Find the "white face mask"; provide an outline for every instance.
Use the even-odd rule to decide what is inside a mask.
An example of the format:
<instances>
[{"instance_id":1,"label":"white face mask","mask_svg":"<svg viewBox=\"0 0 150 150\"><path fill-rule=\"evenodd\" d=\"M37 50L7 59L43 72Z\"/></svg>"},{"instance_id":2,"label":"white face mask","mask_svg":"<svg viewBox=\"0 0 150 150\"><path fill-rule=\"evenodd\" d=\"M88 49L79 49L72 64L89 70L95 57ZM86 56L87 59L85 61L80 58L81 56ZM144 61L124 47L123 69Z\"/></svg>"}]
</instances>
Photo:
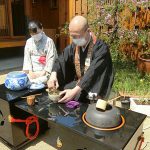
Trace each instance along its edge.
<instances>
[{"instance_id":1,"label":"white face mask","mask_svg":"<svg viewBox=\"0 0 150 150\"><path fill-rule=\"evenodd\" d=\"M32 35L32 38L35 40L33 41L39 42L37 41L41 40L42 36L42 33L39 33L35 35Z\"/></svg>"},{"instance_id":2,"label":"white face mask","mask_svg":"<svg viewBox=\"0 0 150 150\"><path fill-rule=\"evenodd\" d=\"M83 46L88 42L84 39L86 38L81 37L83 38L76 39L72 39L74 44L78 46Z\"/></svg>"}]
</instances>

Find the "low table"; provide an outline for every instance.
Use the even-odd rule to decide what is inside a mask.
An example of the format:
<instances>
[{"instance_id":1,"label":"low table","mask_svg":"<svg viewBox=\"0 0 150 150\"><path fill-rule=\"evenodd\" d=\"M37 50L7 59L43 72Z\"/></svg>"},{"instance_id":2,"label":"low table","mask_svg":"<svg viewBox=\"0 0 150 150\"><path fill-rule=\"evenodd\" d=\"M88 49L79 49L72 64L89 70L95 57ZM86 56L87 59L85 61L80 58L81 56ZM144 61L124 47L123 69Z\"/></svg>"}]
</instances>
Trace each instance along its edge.
<instances>
[{"instance_id":1,"label":"low table","mask_svg":"<svg viewBox=\"0 0 150 150\"><path fill-rule=\"evenodd\" d=\"M84 123L81 118L83 114L86 110L88 106L88 104L82 103L81 102L79 108L75 109L70 109L65 106L65 104L60 104L51 102L48 97L47 95L48 94L43 92L43 94L44 95L36 97L38 102L34 105L36 106L28 106L26 102L26 101L23 100L15 103L15 106L21 109L22 110L37 116L42 119L48 122L50 130L49 131L49 136L46 138L49 138L49 144L58 149L63 150L122 150L120 149L129 150L134 150L137 145L140 135L142 134L143 122L146 117L146 115L145 115L130 111L126 109L119 108L122 116L125 118L125 123L123 127L115 131L99 131L95 129L93 129L84 124Z\"/></svg>"},{"instance_id":2,"label":"low table","mask_svg":"<svg viewBox=\"0 0 150 150\"><path fill-rule=\"evenodd\" d=\"M17 149L27 143L31 141L29 140L28 140L25 134L26 125L23 123L10 123L8 120L8 116L11 115L16 118L21 119L25 119L30 116L31 116L31 114L23 110L18 108L15 106L15 102L17 102L22 101L21 97L24 96L30 95L33 94L40 93L45 89L41 90L31 90L27 89L20 91L12 91L7 89L3 83L1 86L0 84L0 138L4 144L5 144L13 149ZM42 131L44 131L49 128L47 122L40 119L41 132ZM33 128L35 128L34 126Z\"/></svg>"}]
</instances>

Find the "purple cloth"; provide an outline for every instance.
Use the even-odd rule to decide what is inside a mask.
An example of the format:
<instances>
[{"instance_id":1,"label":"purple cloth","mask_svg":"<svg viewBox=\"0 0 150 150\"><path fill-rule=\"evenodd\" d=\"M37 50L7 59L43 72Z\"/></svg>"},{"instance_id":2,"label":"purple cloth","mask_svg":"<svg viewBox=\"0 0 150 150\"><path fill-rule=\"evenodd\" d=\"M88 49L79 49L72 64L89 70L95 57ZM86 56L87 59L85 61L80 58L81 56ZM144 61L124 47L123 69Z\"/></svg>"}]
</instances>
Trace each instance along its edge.
<instances>
[{"instance_id":1,"label":"purple cloth","mask_svg":"<svg viewBox=\"0 0 150 150\"><path fill-rule=\"evenodd\" d=\"M66 103L66 107L71 108L75 108L79 107L79 102L72 100Z\"/></svg>"}]
</instances>

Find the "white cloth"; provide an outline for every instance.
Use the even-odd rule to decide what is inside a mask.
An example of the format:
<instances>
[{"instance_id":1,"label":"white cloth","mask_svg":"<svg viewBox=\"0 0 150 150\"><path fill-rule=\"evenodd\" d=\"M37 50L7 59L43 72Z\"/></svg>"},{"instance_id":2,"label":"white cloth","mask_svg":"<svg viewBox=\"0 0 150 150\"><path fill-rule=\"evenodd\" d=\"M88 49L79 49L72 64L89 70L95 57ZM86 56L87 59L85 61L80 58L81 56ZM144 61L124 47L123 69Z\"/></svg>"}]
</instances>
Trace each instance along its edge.
<instances>
[{"instance_id":1,"label":"white cloth","mask_svg":"<svg viewBox=\"0 0 150 150\"><path fill-rule=\"evenodd\" d=\"M30 76L29 79L32 84L33 83L39 84L43 83L46 84L47 80L47 76L42 76L40 77L39 77L35 79L30 79Z\"/></svg>"},{"instance_id":2,"label":"white cloth","mask_svg":"<svg viewBox=\"0 0 150 150\"><path fill-rule=\"evenodd\" d=\"M97 93L95 93L89 92L87 98L91 100L95 100L97 97Z\"/></svg>"}]
</instances>

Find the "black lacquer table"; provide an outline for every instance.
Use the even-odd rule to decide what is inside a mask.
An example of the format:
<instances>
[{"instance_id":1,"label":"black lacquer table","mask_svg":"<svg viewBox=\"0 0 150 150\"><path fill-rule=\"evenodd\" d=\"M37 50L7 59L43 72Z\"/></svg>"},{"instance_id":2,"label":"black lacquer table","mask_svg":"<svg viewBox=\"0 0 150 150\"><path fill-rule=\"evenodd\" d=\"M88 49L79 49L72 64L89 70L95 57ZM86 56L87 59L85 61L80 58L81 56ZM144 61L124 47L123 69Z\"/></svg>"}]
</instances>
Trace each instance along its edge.
<instances>
[{"instance_id":1,"label":"black lacquer table","mask_svg":"<svg viewBox=\"0 0 150 150\"><path fill-rule=\"evenodd\" d=\"M47 93L43 92L42 96L38 96L37 99L37 103L33 106L28 106L25 100L20 101L16 102L15 106L27 112L35 115L44 120L48 122L50 130L49 131L49 136L46 138L49 138L49 144L57 148L57 149L66 150L122 150L120 149L129 150L133 150L135 147L138 141L138 137L142 134L142 130L143 122L146 116L132 111L126 110L128 109L119 108L122 115L125 119L125 123L123 127L115 131L99 131L95 129L93 129L84 124L84 123L81 118L83 114L86 110L88 106L88 104L82 103L81 102L79 107L75 109L71 109L66 107L65 104L60 104L51 102L48 97Z\"/></svg>"}]
</instances>

